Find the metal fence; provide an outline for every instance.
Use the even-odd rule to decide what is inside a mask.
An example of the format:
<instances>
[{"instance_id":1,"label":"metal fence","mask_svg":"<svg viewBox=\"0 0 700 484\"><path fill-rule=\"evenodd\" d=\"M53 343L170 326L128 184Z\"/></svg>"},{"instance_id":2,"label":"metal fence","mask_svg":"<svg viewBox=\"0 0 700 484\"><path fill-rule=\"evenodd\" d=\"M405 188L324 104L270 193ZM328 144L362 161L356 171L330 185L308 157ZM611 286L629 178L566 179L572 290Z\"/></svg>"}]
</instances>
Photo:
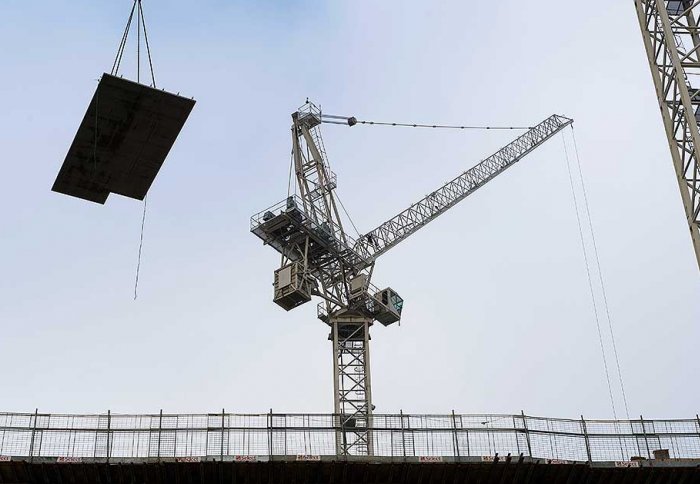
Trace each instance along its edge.
<instances>
[{"instance_id":1,"label":"metal fence","mask_svg":"<svg viewBox=\"0 0 700 484\"><path fill-rule=\"evenodd\" d=\"M47 457L119 460L146 458L200 458L223 459L234 456L336 456L336 439L339 429L337 416L326 414L179 414L125 415L121 414L79 415L0 413L0 457ZM633 457L652 458L655 449L668 449L671 458L700 458L700 419L611 421L607 420L558 419L516 415L420 415L399 414L395 415L373 415L371 428L374 457L461 457L523 455L538 458L588 462L630 461Z\"/></svg>"}]
</instances>

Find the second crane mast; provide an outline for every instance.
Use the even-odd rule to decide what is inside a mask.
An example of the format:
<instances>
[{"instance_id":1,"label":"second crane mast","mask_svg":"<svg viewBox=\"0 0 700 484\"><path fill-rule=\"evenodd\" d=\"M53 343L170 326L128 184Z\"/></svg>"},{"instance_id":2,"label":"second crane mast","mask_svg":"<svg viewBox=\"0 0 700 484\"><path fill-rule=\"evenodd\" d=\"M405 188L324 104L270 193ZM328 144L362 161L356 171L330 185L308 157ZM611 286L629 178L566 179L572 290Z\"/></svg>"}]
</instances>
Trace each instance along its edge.
<instances>
[{"instance_id":1,"label":"second crane mast","mask_svg":"<svg viewBox=\"0 0 700 484\"><path fill-rule=\"evenodd\" d=\"M700 72L700 28L698 22L700 15L700 2L693 0L635 0L637 15L664 125L687 222L697 262L700 268L700 129L698 124L700 120L700 86L696 83Z\"/></svg>"},{"instance_id":2,"label":"second crane mast","mask_svg":"<svg viewBox=\"0 0 700 484\"><path fill-rule=\"evenodd\" d=\"M294 195L252 217L250 230L281 254L281 268L275 271L273 301L288 311L311 300L312 295L324 299L318 306L318 317L329 326L333 350L334 388L334 409L339 430L336 443L339 454L372 455L371 430L372 409L369 349L369 329L376 320L386 326L400 321L403 304L401 297L390 287L379 289L371 284L372 271L377 258L503 172L572 122L569 118L553 115L528 130L509 144L368 233L355 239L344 231L335 196L336 175L330 170L320 132L321 122L329 122L355 125L356 119L322 115L317 107L309 102L292 115L292 139L294 168L299 195Z\"/></svg>"}]
</instances>

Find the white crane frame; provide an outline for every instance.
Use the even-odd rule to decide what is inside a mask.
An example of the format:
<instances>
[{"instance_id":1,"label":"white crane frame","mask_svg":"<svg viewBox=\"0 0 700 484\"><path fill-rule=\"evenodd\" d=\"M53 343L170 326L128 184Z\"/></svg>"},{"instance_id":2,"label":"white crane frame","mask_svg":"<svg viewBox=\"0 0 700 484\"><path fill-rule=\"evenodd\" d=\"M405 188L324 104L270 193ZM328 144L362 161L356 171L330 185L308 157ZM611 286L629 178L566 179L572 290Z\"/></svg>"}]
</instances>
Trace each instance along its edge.
<instances>
[{"instance_id":1,"label":"white crane frame","mask_svg":"<svg viewBox=\"0 0 700 484\"><path fill-rule=\"evenodd\" d=\"M319 318L329 325L333 351L334 391L334 410L337 423L336 447L340 455L372 455L372 403L369 350L369 330L376 320L387 326L400 320L403 301L392 288L379 289L371 284L372 272L377 258L493 179L574 121L554 114L532 128L498 151L370 232L355 240L344 232L334 193L337 181L328 164L319 128L324 119L320 110L310 102L292 114L292 151L298 196L293 195L251 218L251 231L281 253L281 268L275 272L275 302L285 309L290 310L318 296L323 299L318 311Z\"/></svg>"},{"instance_id":2,"label":"white crane frame","mask_svg":"<svg viewBox=\"0 0 700 484\"><path fill-rule=\"evenodd\" d=\"M700 165L698 153L700 146L700 134L698 128L700 117L700 76L700 61L700 34L697 23L700 1L695 0L635 0L635 5L667 138L697 262L700 268ZM695 82L697 87L692 86L691 82Z\"/></svg>"}]
</instances>

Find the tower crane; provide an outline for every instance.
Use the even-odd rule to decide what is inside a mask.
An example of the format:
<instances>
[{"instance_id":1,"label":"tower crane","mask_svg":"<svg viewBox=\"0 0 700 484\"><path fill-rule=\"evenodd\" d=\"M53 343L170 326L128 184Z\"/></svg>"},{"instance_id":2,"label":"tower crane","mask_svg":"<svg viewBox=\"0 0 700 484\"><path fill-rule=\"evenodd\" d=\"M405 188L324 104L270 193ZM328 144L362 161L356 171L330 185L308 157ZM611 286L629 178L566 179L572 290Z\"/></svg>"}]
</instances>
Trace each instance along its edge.
<instances>
[{"instance_id":1,"label":"tower crane","mask_svg":"<svg viewBox=\"0 0 700 484\"><path fill-rule=\"evenodd\" d=\"M635 0L635 5L668 142L697 262L700 268L700 152L700 131L698 125L700 118L700 54L700 33L698 23L700 11L700 2L693 0Z\"/></svg>"},{"instance_id":2,"label":"tower crane","mask_svg":"<svg viewBox=\"0 0 700 484\"><path fill-rule=\"evenodd\" d=\"M403 300L391 286L379 289L371 281L376 259L513 165L571 123L571 119L557 115L550 116L487 158L364 235L354 238L344 230L334 192L337 185L336 175L330 170L320 130L321 123L356 125L358 121L353 117L324 115L313 103L308 102L292 115L292 150L298 193L251 217L251 232L281 254L281 267L274 272L274 302L288 311L310 301L313 295L322 299L317 308L318 318L329 326L333 352L334 388L334 411L337 429L336 444L339 454L372 455L371 419L372 411L369 347L369 331L375 320L387 327L401 320Z\"/></svg>"}]
</instances>

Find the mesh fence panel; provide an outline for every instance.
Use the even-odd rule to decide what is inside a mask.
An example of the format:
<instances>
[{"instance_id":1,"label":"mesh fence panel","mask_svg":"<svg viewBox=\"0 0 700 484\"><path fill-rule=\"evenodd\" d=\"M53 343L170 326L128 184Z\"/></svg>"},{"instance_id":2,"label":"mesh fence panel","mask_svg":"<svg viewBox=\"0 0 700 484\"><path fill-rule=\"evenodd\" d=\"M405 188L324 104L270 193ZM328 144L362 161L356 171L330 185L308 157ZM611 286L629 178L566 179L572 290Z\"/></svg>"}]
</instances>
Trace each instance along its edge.
<instances>
[{"instance_id":1,"label":"mesh fence panel","mask_svg":"<svg viewBox=\"0 0 700 484\"><path fill-rule=\"evenodd\" d=\"M64 415L0 413L0 456L37 457L73 457L104 459L204 457L257 456L335 455L343 434L338 416L326 414L240 414ZM668 449L671 458L700 458L700 423L697 419L612 421L608 420L554 419L521 415L398 415L372 415L370 430L373 455L389 457L417 457L430 456L465 457L519 455L573 461L628 461L634 457L653 458L655 450Z\"/></svg>"}]
</instances>

